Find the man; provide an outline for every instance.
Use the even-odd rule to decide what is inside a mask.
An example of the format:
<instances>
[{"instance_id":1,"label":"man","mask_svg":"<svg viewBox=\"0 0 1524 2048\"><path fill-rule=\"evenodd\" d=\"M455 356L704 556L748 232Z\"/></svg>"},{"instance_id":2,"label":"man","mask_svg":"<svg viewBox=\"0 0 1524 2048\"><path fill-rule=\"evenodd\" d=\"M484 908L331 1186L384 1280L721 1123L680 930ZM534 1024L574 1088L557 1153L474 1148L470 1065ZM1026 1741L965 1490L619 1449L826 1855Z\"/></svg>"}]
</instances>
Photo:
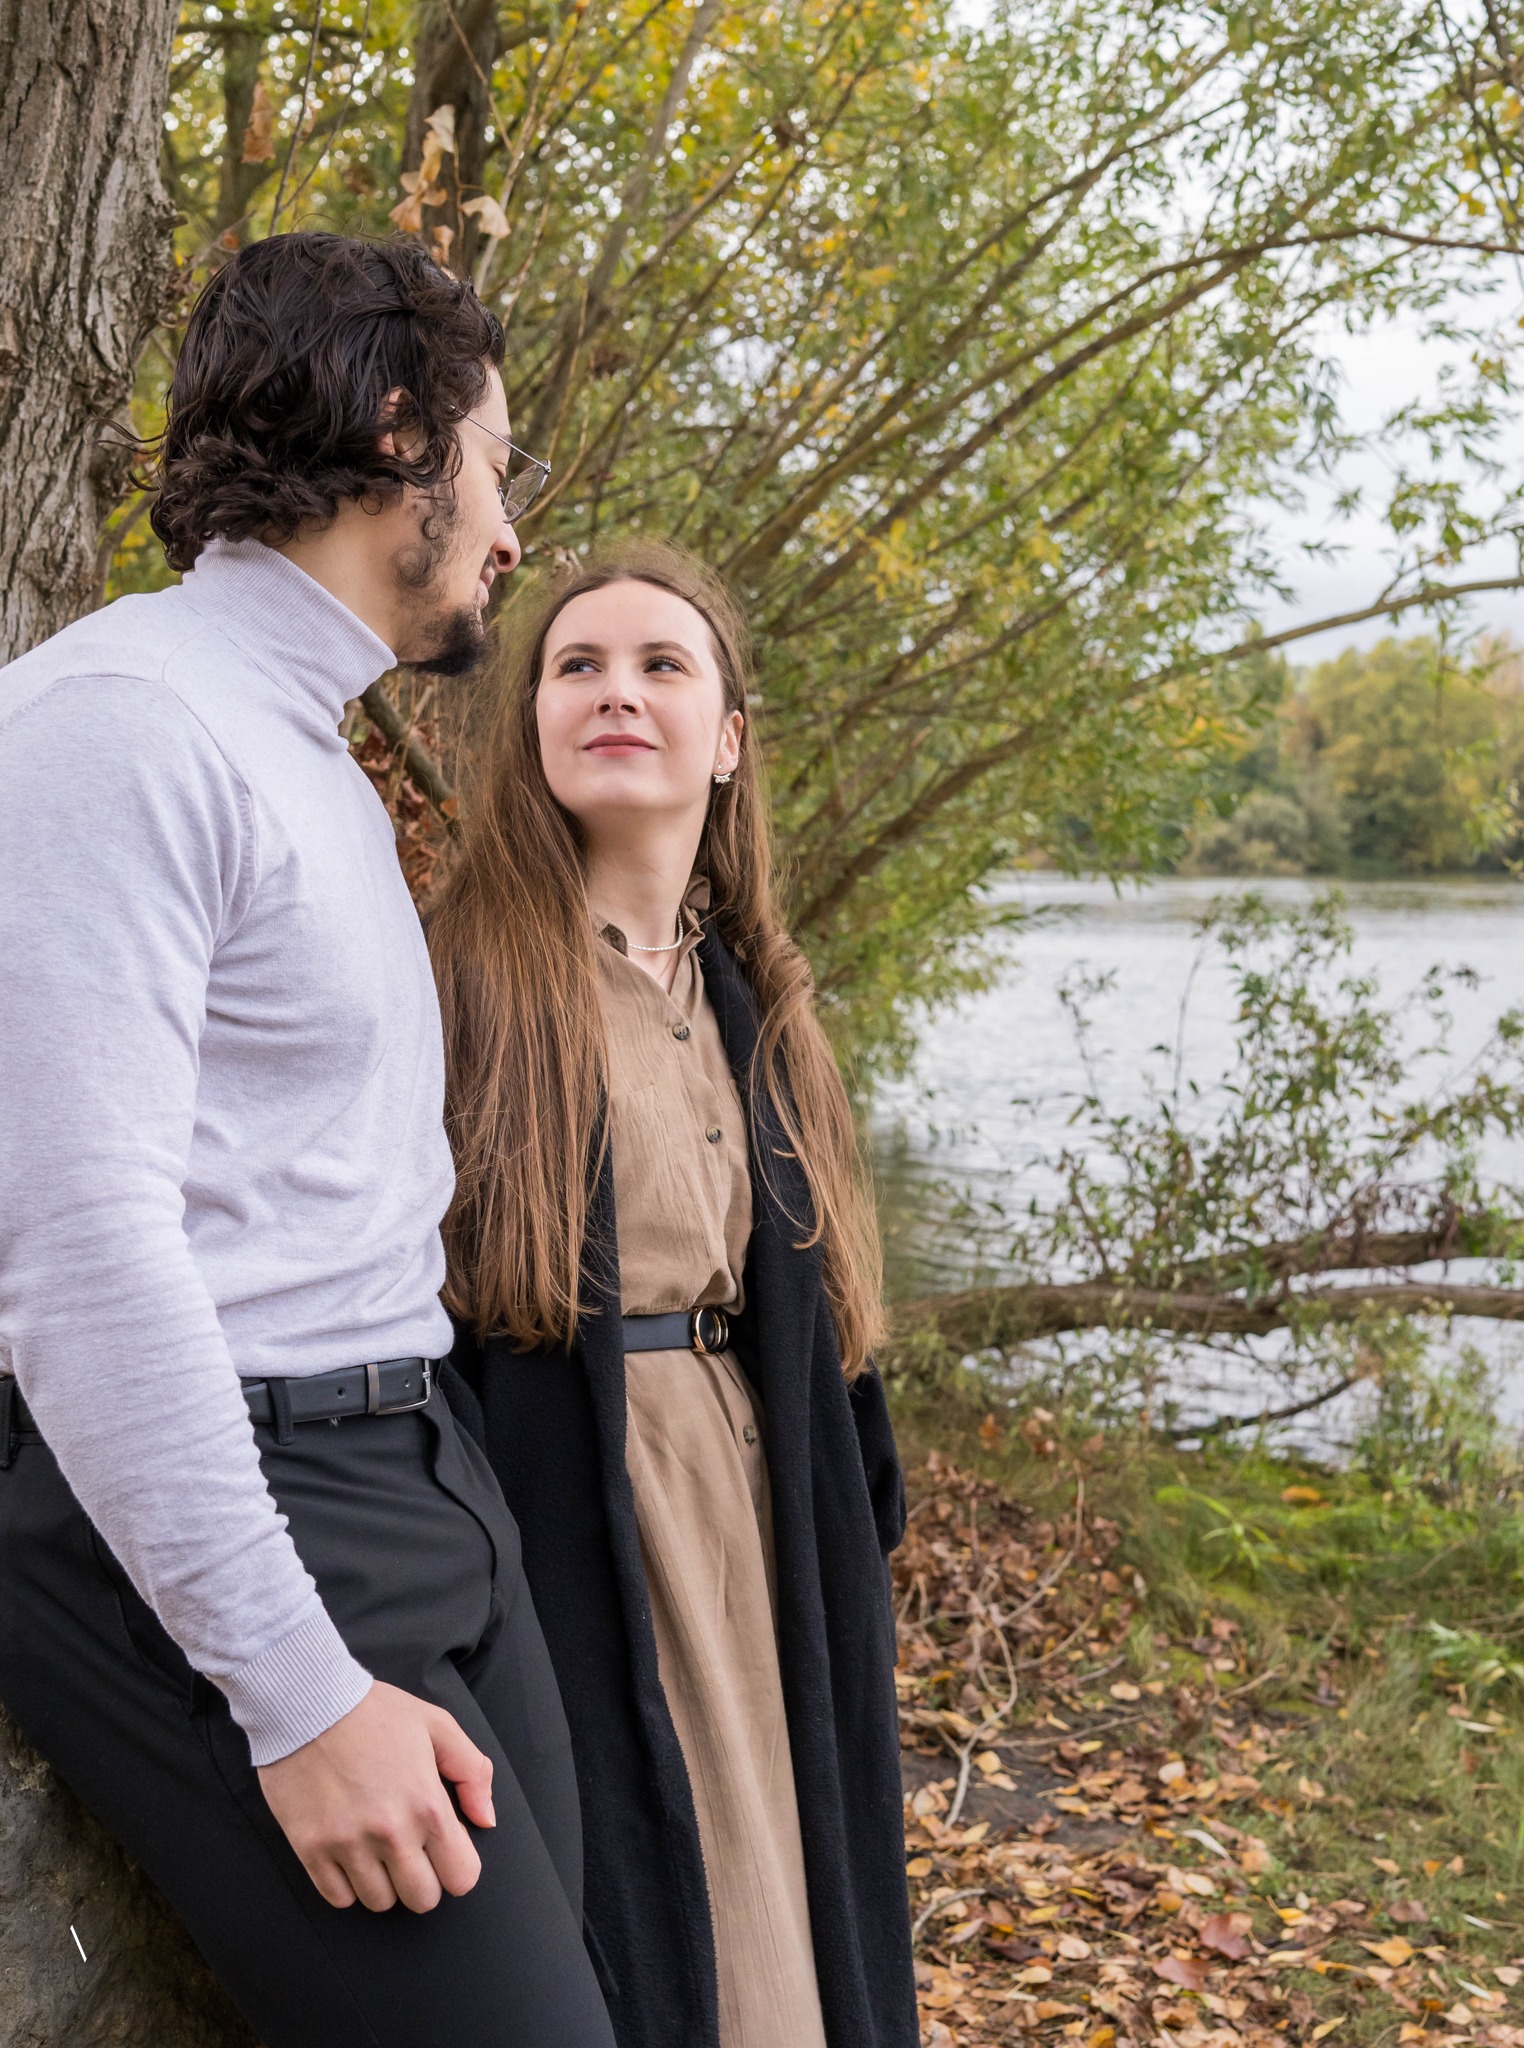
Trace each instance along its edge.
<instances>
[{"instance_id":1,"label":"man","mask_svg":"<svg viewBox=\"0 0 1524 2048\"><path fill-rule=\"evenodd\" d=\"M432 1362L449 1348L438 1224L451 1192L435 993L386 814L337 732L344 705L396 662L456 674L479 657L489 586L520 558L512 529L544 467L513 470L497 321L416 246L293 233L245 250L210 283L192 315L171 392L153 521L183 584L83 619L0 673L0 1367L0 1698L29 1737L169 1896L267 2048L606 2048L613 2036L582 1944L580 1827L566 1726L501 1495L432 1388Z\"/></svg>"}]
</instances>

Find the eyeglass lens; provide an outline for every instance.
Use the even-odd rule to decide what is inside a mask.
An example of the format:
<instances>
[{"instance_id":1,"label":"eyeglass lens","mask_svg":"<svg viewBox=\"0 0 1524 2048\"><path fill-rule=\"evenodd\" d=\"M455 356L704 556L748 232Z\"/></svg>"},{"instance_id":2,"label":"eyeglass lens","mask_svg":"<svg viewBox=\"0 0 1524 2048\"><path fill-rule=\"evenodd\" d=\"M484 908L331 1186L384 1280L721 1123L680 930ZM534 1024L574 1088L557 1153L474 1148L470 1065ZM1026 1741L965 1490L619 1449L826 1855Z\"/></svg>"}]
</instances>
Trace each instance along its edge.
<instances>
[{"instance_id":1,"label":"eyeglass lens","mask_svg":"<svg viewBox=\"0 0 1524 2048\"><path fill-rule=\"evenodd\" d=\"M504 515L511 522L524 515L535 500L545 479L545 469L533 463L527 463L505 482L501 495Z\"/></svg>"}]
</instances>

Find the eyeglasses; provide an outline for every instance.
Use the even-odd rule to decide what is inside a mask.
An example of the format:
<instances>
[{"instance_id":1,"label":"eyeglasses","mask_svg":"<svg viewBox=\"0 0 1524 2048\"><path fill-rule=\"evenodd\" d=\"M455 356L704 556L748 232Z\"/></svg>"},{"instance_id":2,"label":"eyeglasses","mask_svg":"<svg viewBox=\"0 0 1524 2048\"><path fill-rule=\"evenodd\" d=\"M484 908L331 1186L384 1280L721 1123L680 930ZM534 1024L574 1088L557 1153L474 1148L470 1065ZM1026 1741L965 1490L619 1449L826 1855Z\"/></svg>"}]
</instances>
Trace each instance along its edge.
<instances>
[{"instance_id":1,"label":"eyeglasses","mask_svg":"<svg viewBox=\"0 0 1524 2048\"><path fill-rule=\"evenodd\" d=\"M550 473L550 464L530 455L507 438L486 427L470 413L464 417L510 450L510 468L498 490L505 521L513 525L529 511Z\"/></svg>"}]
</instances>

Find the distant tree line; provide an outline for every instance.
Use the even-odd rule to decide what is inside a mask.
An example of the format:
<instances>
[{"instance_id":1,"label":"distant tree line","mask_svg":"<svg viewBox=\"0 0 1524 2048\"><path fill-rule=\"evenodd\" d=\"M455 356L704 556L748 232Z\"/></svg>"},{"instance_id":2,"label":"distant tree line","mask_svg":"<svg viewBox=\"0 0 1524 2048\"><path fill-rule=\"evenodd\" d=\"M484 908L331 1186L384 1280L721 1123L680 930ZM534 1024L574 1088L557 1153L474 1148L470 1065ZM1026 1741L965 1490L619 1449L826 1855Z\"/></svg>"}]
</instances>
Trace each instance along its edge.
<instances>
[{"instance_id":1,"label":"distant tree line","mask_svg":"<svg viewBox=\"0 0 1524 2048\"><path fill-rule=\"evenodd\" d=\"M1470 871L1514 871L1524 859L1524 658L1505 642L1487 642L1470 658L1458 659L1434 636L1384 640L1368 651L1349 649L1334 659L1305 669L1264 665L1264 716L1257 731L1229 745L1224 765L1211 781L1205 811L1189 835L1180 865L1188 871L1261 876L1307 873L1354 877Z\"/></svg>"}]
</instances>

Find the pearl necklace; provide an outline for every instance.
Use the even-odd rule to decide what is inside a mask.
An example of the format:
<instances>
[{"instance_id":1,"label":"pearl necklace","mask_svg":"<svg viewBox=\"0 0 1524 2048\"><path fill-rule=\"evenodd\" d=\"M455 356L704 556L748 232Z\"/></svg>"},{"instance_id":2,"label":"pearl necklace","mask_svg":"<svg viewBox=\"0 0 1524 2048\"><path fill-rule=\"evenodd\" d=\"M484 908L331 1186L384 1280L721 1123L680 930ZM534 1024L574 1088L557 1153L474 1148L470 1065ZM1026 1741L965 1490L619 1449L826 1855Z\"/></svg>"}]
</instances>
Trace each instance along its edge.
<instances>
[{"instance_id":1,"label":"pearl necklace","mask_svg":"<svg viewBox=\"0 0 1524 2048\"><path fill-rule=\"evenodd\" d=\"M679 949L685 942L687 934L682 933L671 944L659 946L640 945L626 940L627 950L647 954L665 954Z\"/></svg>"}]
</instances>

